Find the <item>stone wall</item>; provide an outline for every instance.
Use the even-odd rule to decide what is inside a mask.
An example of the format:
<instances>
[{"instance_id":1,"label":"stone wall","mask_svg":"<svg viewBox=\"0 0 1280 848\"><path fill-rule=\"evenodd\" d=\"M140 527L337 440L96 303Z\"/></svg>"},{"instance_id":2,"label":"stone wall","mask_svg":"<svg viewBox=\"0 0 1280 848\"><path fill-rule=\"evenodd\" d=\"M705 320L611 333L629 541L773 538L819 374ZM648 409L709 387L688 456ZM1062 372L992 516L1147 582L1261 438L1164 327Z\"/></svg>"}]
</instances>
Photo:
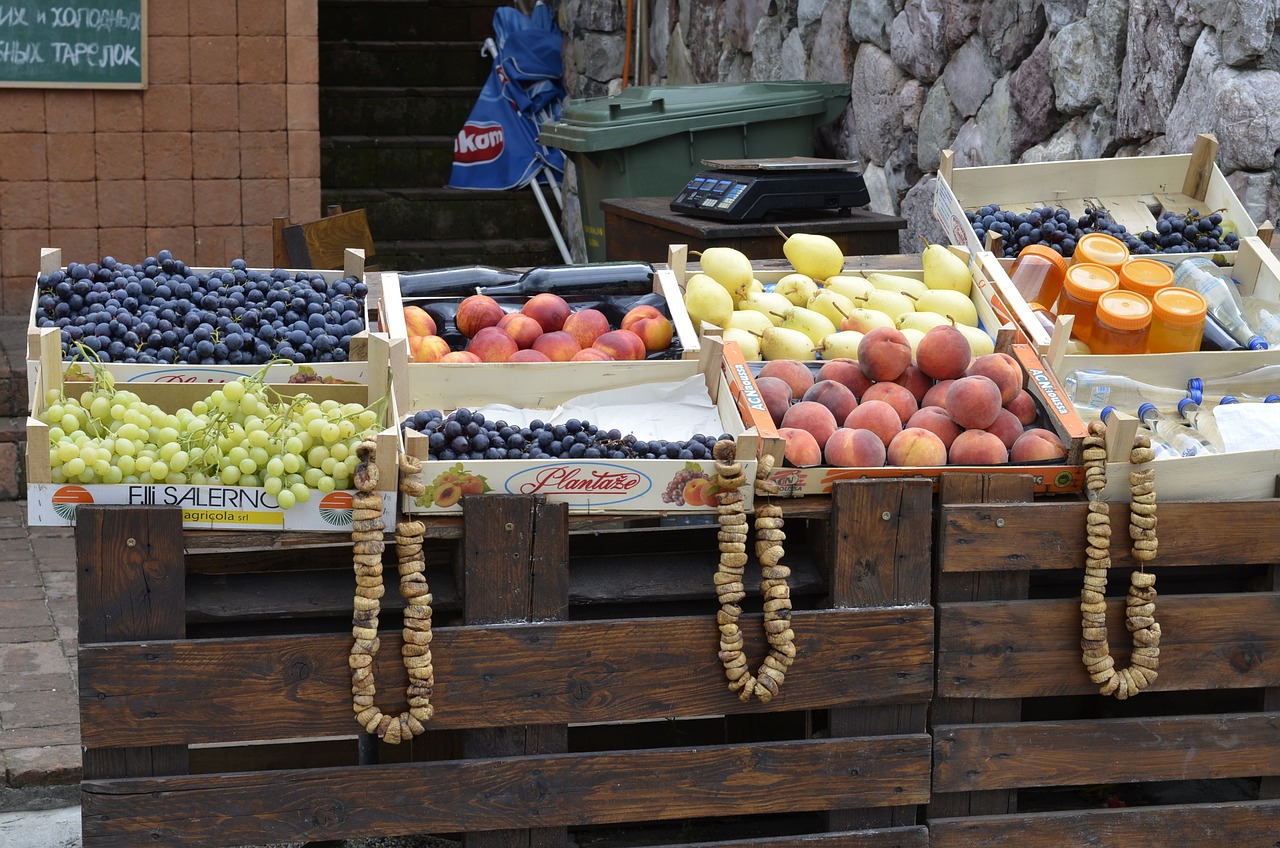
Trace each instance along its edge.
<instances>
[{"instance_id":1,"label":"stone wall","mask_svg":"<svg viewBox=\"0 0 1280 848\"><path fill-rule=\"evenodd\" d=\"M934 240L942 236L930 211L940 150L953 149L957 166L1190 152L1198 132L1214 133L1220 142L1217 163L1256 222L1276 219L1280 200L1280 40L1276 36L1279 0L872 0L651 0L648 28L642 33L653 85L797 79L850 83L851 107L821 134L821 154L860 159L876 211L902 215L910 223L902 238L903 251L916 252L919 234ZM619 91L625 44L625 3L620 0L563 0L559 14L566 33L566 80L572 97L601 96Z\"/></svg>"}]
</instances>

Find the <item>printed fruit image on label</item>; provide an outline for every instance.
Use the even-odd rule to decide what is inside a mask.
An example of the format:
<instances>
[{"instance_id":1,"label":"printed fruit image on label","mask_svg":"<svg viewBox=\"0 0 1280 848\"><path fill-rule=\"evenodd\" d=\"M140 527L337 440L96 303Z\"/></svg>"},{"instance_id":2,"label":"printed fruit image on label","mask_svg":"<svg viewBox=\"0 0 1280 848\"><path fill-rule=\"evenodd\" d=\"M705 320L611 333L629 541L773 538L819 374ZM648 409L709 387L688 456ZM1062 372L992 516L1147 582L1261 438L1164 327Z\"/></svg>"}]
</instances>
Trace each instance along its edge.
<instances>
[{"instance_id":1,"label":"printed fruit image on label","mask_svg":"<svg viewBox=\"0 0 1280 848\"><path fill-rule=\"evenodd\" d=\"M318 510L321 518L326 522L334 526L349 526L352 521L353 497L350 491L335 491L327 494L321 499L318 505Z\"/></svg>"},{"instance_id":2,"label":"printed fruit image on label","mask_svg":"<svg viewBox=\"0 0 1280 848\"><path fill-rule=\"evenodd\" d=\"M67 485L57 490L51 498L52 508L59 516L68 521L74 521L78 505L90 505L94 503L92 495L86 488L76 485Z\"/></svg>"}]
</instances>

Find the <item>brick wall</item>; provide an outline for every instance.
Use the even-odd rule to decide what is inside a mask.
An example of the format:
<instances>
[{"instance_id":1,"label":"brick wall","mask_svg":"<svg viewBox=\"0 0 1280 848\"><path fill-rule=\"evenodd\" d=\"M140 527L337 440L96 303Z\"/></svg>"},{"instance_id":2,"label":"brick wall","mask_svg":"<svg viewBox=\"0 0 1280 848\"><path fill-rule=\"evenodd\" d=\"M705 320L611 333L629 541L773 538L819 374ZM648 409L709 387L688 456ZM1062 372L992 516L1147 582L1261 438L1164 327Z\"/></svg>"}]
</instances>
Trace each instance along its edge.
<instances>
[{"instance_id":1,"label":"brick wall","mask_svg":"<svg viewBox=\"0 0 1280 848\"><path fill-rule=\"evenodd\" d=\"M253 266L271 265L270 220L279 214L306 221L320 215L317 0L166 0L148 3L148 87L143 91L0 89L0 312L27 312L41 247L61 247L64 261L94 261L107 254L133 263L166 247L193 266L224 265L241 256Z\"/></svg>"}]
</instances>

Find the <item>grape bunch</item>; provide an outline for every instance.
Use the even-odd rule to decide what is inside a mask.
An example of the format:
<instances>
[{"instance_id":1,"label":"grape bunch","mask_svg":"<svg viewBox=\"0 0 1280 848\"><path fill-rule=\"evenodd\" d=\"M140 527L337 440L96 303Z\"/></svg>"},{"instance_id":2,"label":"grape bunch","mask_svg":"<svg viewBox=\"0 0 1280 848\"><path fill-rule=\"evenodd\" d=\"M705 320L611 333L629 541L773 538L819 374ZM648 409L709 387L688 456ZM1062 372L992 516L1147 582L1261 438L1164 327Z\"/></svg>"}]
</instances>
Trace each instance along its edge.
<instances>
[{"instance_id":1,"label":"grape bunch","mask_svg":"<svg viewBox=\"0 0 1280 848\"><path fill-rule=\"evenodd\" d=\"M281 360L297 362L339 362L348 359L350 337L364 329L361 300L367 292L366 284L353 277L328 282L320 273L250 270L243 259L235 259L228 269L196 274L166 249L134 266L106 256L100 263L69 263L66 269L39 276L35 318L37 327L59 327L64 361L74 358L79 343L104 361L146 364L249 365Z\"/></svg>"},{"instance_id":2,"label":"grape bunch","mask_svg":"<svg viewBox=\"0 0 1280 848\"><path fill-rule=\"evenodd\" d=\"M965 214L979 240L984 242L988 231L1000 235L1003 241L1003 257L1014 258L1028 244L1043 244L1067 257L1072 257L1079 239L1089 233L1100 232L1113 236L1124 243L1132 255L1148 255L1158 253L1187 253L1238 249L1238 235L1228 229L1224 234L1222 214L1216 212L1202 217L1195 208L1182 215L1165 209L1157 221L1157 230L1133 234L1103 209L1087 207L1082 215L1077 218L1064 208L1040 207L1024 212L1004 211L997 205L991 204Z\"/></svg>"},{"instance_id":3,"label":"grape bunch","mask_svg":"<svg viewBox=\"0 0 1280 848\"><path fill-rule=\"evenodd\" d=\"M310 492L350 488L358 463L354 448L363 440L376 434L382 416L377 404L371 407L328 399L318 402L308 395L280 396L254 376L223 384L189 407L170 412L143 401L135 392L115 388L114 381L98 367L93 387L74 397L54 389L46 398L46 408L39 417L49 427L51 479L53 483L211 485L262 487L285 509L310 499Z\"/></svg>"},{"instance_id":4,"label":"grape bunch","mask_svg":"<svg viewBox=\"0 0 1280 848\"><path fill-rule=\"evenodd\" d=\"M694 479L701 479L710 480L710 475L700 470L692 468L685 468L675 474L661 495L663 503L670 503L680 506L685 505L685 486Z\"/></svg>"},{"instance_id":5,"label":"grape bunch","mask_svg":"<svg viewBox=\"0 0 1280 848\"><path fill-rule=\"evenodd\" d=\"M439 410L419 411L405 420L404 427L427 435L430 459L440 461L518 459L660 459L711 460L713 445L719 440L733 438L727 434L711 437L700 434L684 441L638 440L631 434L624 435L617 429L604 430L589 421L570 419L561 424L554 424L535 419L526 426L511 425L502 420L490 421L481 413L460 407L446 416Z\"/></svg>"}]
</instances>

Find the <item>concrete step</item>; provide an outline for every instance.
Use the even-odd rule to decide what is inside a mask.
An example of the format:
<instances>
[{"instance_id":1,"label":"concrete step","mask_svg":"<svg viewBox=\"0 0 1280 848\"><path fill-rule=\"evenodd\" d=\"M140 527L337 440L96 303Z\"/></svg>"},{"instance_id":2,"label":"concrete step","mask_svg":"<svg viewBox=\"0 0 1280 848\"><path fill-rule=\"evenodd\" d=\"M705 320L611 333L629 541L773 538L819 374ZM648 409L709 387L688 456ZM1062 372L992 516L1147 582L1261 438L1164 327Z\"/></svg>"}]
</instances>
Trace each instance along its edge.
<instances>
[{"instance_id":1,"label":"concrete step","mask_svg":"<svg viewBox=\"0 0 1280 848\"><path fill-rule=\"evenodd\" d=\"M453 136L425 135L402 136L326 136L321 138L321 181L326 189L357 189L370 186L404 186L443 187L449 178L453 157Z\"/></svg>"},{"instance_id":2,"label":"concrete step","mask_svg":"<svg viewBox=\"0 0 1280 848\"><path fill-rule=\"evenodd\" d=\"M402 41L464 41L484 38L492 34L492 23L495 9L504 3L462 0L431 0L430 4L418 0L319 0L319 38L321 42L386 40L389 34Z\"/></svg>"},{"instance_id":3,"label":"concrete step","mask_svg":"<svg viewBox=\"0 0 1280 848\"><path fill-rule=\"evenodd\" d=\"M320 44L320 87L367 86L391 87L396 86L474 86L477 94L492 68L492 59L480 54L482 40L461 42L361 41L326 42Z\"/></svg>"},{"instance_id":4,"label":"concrete step","mask_svg":"<svg viewBox=\"0 0 1280 848\"><path fill-rule=\"evenodd\" d=\"M322 88L320 99L320 131L322 136L362 136L453 135L463 126L476 100L478 88L465 86L417 87L380 87L335 86Z\"/></svg>"}]
</instances>

